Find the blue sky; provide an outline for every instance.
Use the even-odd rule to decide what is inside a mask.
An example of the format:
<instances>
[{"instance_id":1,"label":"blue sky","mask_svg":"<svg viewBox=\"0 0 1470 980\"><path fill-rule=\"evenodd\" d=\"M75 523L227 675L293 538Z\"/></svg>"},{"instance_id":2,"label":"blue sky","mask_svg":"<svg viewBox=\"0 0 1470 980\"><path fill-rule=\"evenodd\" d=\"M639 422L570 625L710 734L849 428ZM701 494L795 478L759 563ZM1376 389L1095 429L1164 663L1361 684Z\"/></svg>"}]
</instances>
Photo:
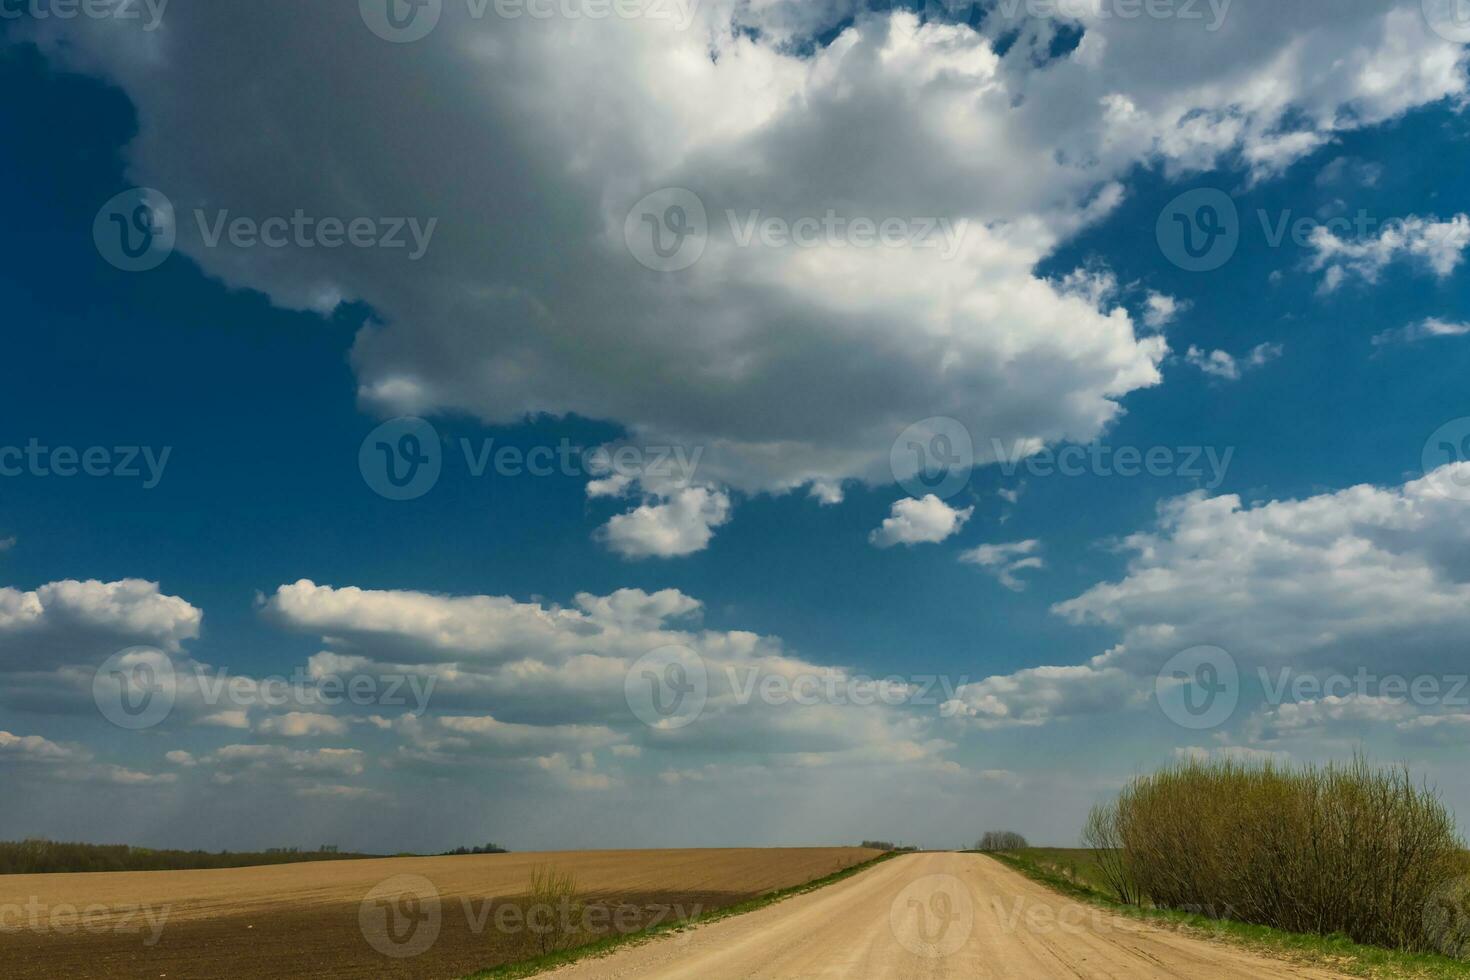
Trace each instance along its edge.
<instances>
[{"instance_id":1,"label":"blue sky","mask_svg":"<svg viewBox=\"0 0 1470 980\"><path fill-rule=\"evenodd\" d=\"M1063 15L1011 3L976 17L810 5L700 5L684 30L652 14L622 22L477 18L449 3L429 36L403 44L378 38L351 2L300 15L272 6L252 21L168 7L154 31L127 22L19 18L3 27L4 102L0 175L11 189L0 289L7 328L0 447L136 447L164 460L157 477L60 475L25 464L0 483L0 771L9 787L0 833L222 848L330 842L366 849L431 849L492 838L513 848L905 839L955 845L1001 823L1069 844L1087 808L1135 772L1201 752L1325 762L1361 747L1434 778L1462 813L1470 705L1367 688L1262 699L1261 675L1426 677L1448 693L1462 671L1470 505L1439 442L1469 447L1464 252L1470 240L1464 49L1419 3L1347 4L1320 18L1236 0L1218 31L1180 18L1121 22L1100 2ZM265 705L255 696L207 704L181 679L164 718L138 731L111 724L93 679L121 652L182 678L312 673L435 682L422 712L391 703ZM692 474L472 474L461 447L623 446L646 462L671 445L700 460ZM832 670L915 685L897 705L743 703L722 684L746 670L781 680ZM439 480L416 500L387 500L359 456L377 426L422 417L443 459ZM1160 683L1177 653L1219 648L1241 676L1231 717L1204 730L1174 724ZM178 241L155 269L125 271L92 236L113 200L143 187L169 201ZM1182 194L1222 191L1239 215L1231 258L1209 272L1180 269L1160 235ZM710 673L704 710L687 724L644 725L635 707L639 656L674 645ZM977 449L956 492L927 498L890 455L912 424L963 429ZM212 221L371 218L374 247L208 239ZM708 212L691 266L668 270L635 234L672 217L663 188L680 188ZM764 232L742 244L740 224L775 218L778 230L826 217L901 222L903 244L866 247L847 230L803 246ZM1169 450L1166 475L1045 474L1037 461L1094 443L1109 452ZM396 216L433 228L420 258L379 245ZM941 222L959 233L955 253L915 243ZM1013 468L993 448L1024 444L1034 456Z\"/></svg>"}]
</instances>

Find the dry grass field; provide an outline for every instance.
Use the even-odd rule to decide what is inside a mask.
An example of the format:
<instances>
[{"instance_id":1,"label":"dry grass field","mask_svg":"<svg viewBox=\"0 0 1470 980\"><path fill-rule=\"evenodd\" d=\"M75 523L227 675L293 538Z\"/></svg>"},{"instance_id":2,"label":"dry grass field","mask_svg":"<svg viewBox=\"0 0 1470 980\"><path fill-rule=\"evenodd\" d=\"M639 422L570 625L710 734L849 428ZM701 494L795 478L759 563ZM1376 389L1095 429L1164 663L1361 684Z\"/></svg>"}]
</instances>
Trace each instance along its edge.
<instances>
[{"instance_id":1,"label":"dry grass field","mask_svg":"<svg viewBox=\"0 0 1470 980\"><path fill-rule=\"evenodd\" d=\"M390 858L219 870L0 876L0 959L6 978L101 977L115 978L314 977L454 977L537 953L541 937L521 922L534 869L547 866L576 876L578 922L603 931L637 928L674 915L707 911L820 878L877 856L879 852L857 848L800 848L574 852ZM413 956L385 955L411 951L432 932L433 943Z\"/></svg>"}]
</instances>

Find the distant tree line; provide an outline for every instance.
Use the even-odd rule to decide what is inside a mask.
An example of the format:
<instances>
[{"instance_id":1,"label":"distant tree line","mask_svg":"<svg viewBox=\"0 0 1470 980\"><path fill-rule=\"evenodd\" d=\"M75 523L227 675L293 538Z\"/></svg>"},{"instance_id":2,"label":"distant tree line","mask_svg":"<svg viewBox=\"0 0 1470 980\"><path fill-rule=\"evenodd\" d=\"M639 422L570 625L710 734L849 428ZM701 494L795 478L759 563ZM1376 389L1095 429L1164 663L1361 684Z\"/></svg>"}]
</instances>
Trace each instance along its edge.
<instances>
[{"instance_id":1,"label":"distant tree line","mask_svg":"<svg viewBox=\"0 0 1470 980\"><path fill-rule=\"evenodd\" d=\"M303 851L296 848L278 848L263 852L218 852L153 849L120 845L103 845L55 842L43 839L30 839L17 842L0 842L0 874L57 873L211 869L368 857L373 855L342 853L334 846L323 845L319 851Z\"/></svg>"},{"instance_id":2,"label":"distant tree line","mask_svg":"<svg viewBox=\"0 0 1470 980\"><path fill-rule=\"evenodd\" d=\"M1012 831L990 831L985 833L975 845L976 850L987 852L1017 851L1029 847L1029 843L1023 835Z\"/></svg>"},{"instance_id":3,"label":"distant tree line","mask_svg":"<svg viewBox=\"0 0 1470 980\"><path fill-rule=\"evenodd\" d=\"M482 846L466 847L461 846L451 851L444 852L445 855L495 854L504 853L508 853L508 849L499 846L493 843L488 843Z\"/></svg>"},{"instance_id":4,"label":"distant tree line","mask_svg":"<svg viewBox=\"0 0 1470 980\"><path fill-rule=\"evenodd\" d=\"M874 840L863 840L860 845L863 848L885 851L902 852L913 852L918 850L917 846L896 844L890 841Z\"/></svg>"}]
</instances>

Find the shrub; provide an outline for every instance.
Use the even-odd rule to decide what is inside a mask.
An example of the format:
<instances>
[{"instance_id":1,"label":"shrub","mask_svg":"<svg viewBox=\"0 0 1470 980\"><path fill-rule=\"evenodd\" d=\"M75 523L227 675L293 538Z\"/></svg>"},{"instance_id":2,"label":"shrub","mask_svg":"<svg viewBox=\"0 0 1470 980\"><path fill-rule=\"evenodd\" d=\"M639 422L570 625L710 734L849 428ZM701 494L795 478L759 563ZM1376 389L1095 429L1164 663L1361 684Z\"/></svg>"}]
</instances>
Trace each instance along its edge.
<instances>
[{"instance_id":1,"label":"shrub","mask_svg":"<svg viewBox=\"0 0 1470 980\"><path fill-rule=\"evenodd\" d=\"M1451 815L1433 791L1415 785L1406 769L1375 769L1359 756L1348 765L1292 768L1228 761L1190 761L1134 781L1114 803L1095 810L1087 831L1089 844L1116 856L1103 859L1110 884L1123 895L1143 896L1160 906L1314 934L1343 934L1358 942L1414 951L1455 951L1465 938L1435 932L1433 910L1444 905L1443 894L1470 870ZM1464 919L1445 915L1451 926L1463 928Z\"/></svg>"}]
</instances>

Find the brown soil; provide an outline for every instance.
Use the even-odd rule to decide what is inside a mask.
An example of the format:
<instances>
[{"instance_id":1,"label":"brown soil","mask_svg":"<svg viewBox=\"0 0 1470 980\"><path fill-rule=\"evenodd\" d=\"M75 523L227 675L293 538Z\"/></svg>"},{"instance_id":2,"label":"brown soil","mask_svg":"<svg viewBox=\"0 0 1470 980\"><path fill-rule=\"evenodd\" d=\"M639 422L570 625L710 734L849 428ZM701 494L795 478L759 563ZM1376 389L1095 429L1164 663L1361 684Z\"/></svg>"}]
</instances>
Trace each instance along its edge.
<instances>
[{"instance_id":1,"label":"brown soil","mask_svg":"<svg viewBox=\"0 0 1470 980\"><path fill-rule=\"evenodd\" d=\"M223 870L0 876L0 973L9 978L97 977L118 978L318 977L325 978L452 978L536 953L546 935L524 927L521 917L533 867L548 865L576 875L583 912L545 912L551 936L556 937L565 918L600 935L723 907L772 890L808 882L876 856L876 852L852 848L574 852L380 859ZM438 921L433 943L413 956L384 955L414 950L416 923ZM394 882L380 903L367 896L384 882ZM384 933L398 913L397 944ZM415 897L425 879L434 890Z\"/></svg>"}]
</instances>

